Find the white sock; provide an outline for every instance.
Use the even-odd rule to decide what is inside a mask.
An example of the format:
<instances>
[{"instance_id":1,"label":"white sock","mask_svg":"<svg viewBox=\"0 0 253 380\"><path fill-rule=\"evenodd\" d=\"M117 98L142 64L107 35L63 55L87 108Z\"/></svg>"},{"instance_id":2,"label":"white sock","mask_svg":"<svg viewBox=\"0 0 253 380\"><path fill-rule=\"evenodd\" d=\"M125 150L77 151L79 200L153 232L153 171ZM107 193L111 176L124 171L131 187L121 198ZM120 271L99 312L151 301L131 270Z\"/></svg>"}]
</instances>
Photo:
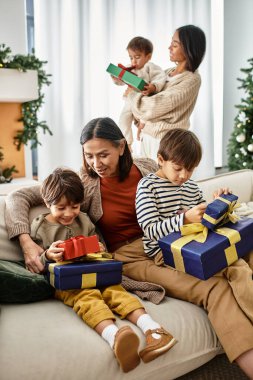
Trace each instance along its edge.
<instances>
[{"instance_id":1,"label":"white sock","mask_svg":"<svg viewBox=\"0 0 253 380\"><path fill-rule=\"evenodd\" d=\"M111 324L104 328L104 329L101 335L103 338L103 339L107 341L111 348L113 348L116 334L119 329L118 328L115 324Z\"/></svg>"},{"instance_id":2,"label":"white sock","mask_svg":"<svg viewBox=\"0 0 253 380\"><path fill-rule=\"evenodd\" d=\"M157 329L161 327L157 322L153 320L149 314L144 314L140 316L137 321L137 325L143 332L145 334L147 330L152 330ZM155 339L159 339L161 335L154 333L152 335Z\"/></svg>"}]
</instances>

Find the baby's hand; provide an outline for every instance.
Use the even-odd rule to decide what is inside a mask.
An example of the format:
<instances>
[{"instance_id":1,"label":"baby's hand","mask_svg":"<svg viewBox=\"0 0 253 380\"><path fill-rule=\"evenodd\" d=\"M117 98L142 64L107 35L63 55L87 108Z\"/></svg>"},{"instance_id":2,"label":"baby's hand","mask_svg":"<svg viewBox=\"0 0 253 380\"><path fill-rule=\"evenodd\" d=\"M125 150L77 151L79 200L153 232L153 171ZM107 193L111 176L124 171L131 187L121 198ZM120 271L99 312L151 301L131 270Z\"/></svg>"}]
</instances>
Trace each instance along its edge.
<instances>
[{"instance_id":1,"label":"baby's hand","mask_svg":"<svg viewBox=\"0 0 253 380\"><path fill-rule=\"evenodd\" d=\"M112 75L111 76L111 77L113 81L116 85L125 85L125 83L120 79Z\"/></svg>"},{"instance_id":2,"label":"baby's hand","mask_svg":"<svg viewBox=\"0 0 253 380\"><path fill-rule=\"evenodd\" d=\"M143 91L142 92L143 95L148 95L153 94L156 90L156 86L153 84L149 83L149 84L145 86Z\"/></svg>"},{"instance_id":3,"label":"baby's hand","mask_svg":"<svg viewBox=\"0 0 253 380\"><path fill-rule=\"evenodd\" d=\"M193 223L197 223L201 222L203 215L206 209L206 203L202 203L198 205L193 207L185 212L184 217L184 224Z\"/></svg>"},{"instance_id":4,"label":"baby's hand","mask_svg":"<svg viewBox=\"0 0 253 380\"><path fill-rule=\"evenodd\" d=\"M219 197L220 195L225 194L229 194L233 192L228 188L220 188L213 193L213 198L215 199Z\"/></svg>"},{"instance_id":5,"label":"baby's hand","mask_svg":"<svg viewBox=\"0 0 253 380\"><path fill-rule=\"evenodd\" d=\"M105 250L105 249L104 245L100 242L99 243L100 252L104 252Z\"/></svg>"},{"instance_id":6,"label":"baby's hand","mask_svg":"<svg viewBox=\"0 0 253 380\"><path fill-rule=\"evenodd\" d=\"M58 244L65 242L63 241L60 240L53 242L46 252L46 258L49 260L57 262L62 261L63 261L63 256L64 248L57 248Z\"/></svg>"}]
</instances>

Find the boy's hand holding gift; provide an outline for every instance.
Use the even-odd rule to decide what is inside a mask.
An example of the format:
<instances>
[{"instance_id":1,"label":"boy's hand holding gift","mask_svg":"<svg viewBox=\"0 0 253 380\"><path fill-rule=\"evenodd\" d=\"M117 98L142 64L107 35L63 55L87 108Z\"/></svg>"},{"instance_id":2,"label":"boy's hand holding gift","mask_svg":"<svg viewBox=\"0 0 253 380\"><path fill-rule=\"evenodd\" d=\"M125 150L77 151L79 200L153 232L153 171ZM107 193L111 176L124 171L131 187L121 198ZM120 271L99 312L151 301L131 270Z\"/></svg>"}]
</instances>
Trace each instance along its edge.
<instances>
[{"instance_id":1,"label":"boy's hand holding gift","mask_svg":"<svg viewBox=\"0 0 253 380\"><path fill-rule=\"evenodd\" d=\"M65 242L61 240L60 240L53 242L49 248L47 249L45 254L48 261L60 262L63 261L64 248L58 247L58 244L61 244Z\"/></svg>"},{"instance_id":2,"label":"boy's hand holding gift","mask_svg":"<svg viewBox=\"0 0 253 380\"><path fill-rule=\"evenodd\" d=\"M86 255L90 253L104 252L105 248L103 244L99 242L96 235L86 237L86 236L81 235L66 240L64 241L60 240L53 242L49 248L46 252L46 256L47 260L51 261L58 262L65 260L73 259L81 257Z\"/></svg>"},{"instance_id":3,"label":"boy's hand holding gift","mask_svg":"<svg viewBox=\"0 0 253 380\"><path fill-rule=\"evenodd\" d=\"M206 203L202 203L189 209L184 213L184 224L195 223L200 223L205 212L207 206Z\"/></svg>"}]
</instances>

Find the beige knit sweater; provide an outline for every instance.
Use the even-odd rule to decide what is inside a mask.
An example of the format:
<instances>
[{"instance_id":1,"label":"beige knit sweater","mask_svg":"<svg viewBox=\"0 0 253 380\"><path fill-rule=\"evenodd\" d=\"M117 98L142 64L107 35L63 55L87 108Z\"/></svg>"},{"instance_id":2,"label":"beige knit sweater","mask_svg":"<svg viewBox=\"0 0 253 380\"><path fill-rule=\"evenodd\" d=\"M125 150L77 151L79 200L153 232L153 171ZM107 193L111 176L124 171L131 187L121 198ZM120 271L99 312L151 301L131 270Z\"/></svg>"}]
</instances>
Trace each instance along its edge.
<instances>
[{"instance_id":1,"label":"beige knit sweater","mask_svg":"<svg viewBox=\"0 0 253 380\"><path fill-rule=\"evenodd\" d=\"M201 79L199 74L196 70L194 73L187 71L185 71L166 83L164 89L160 92L151 96L144 96L140 93L134 92L134 91L129 94L129 100L131 104L133 114L136 119L141 120L145 122L145 126L142 132L150 135L155 138L162 138L163 136L169 129L178 127L181 128L188 129L190 125L189 119L195 105L201 83ZM171 71L167 70L167 74Z\"/></svg>"}]
</instances>

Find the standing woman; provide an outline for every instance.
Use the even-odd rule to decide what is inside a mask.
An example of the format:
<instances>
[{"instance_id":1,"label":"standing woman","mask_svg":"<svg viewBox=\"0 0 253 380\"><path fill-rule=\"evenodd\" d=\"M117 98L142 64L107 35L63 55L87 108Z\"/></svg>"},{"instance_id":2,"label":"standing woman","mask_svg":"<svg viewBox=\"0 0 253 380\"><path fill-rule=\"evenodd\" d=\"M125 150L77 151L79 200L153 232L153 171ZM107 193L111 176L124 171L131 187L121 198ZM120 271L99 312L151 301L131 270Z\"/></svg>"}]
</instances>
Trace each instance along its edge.
<instances>
[{"instance_id":1,"label":"standing woman","mask_svg":"<svg viewBox=\"0 0 253 380\"><path fill-rule=\"evenodd\" d=\"M175 31L169 48L170 56L170 60L176 64L176 67L166 70L167 76L167 81L163 90L152 96L145 96L141 93L130 91L128 97L131 104L133 114L137 122L141 120L144 125L142 130L141 147L141 156L156 159L160 141L166 132L172 128L179 128L188 129L190 125L189 119L195 105L201 83L201 78L197 70L204 56L206 48L206 40L204 32L198 27L193 25L187 25L179 28Z\"/></svg>"}]
</instances>

